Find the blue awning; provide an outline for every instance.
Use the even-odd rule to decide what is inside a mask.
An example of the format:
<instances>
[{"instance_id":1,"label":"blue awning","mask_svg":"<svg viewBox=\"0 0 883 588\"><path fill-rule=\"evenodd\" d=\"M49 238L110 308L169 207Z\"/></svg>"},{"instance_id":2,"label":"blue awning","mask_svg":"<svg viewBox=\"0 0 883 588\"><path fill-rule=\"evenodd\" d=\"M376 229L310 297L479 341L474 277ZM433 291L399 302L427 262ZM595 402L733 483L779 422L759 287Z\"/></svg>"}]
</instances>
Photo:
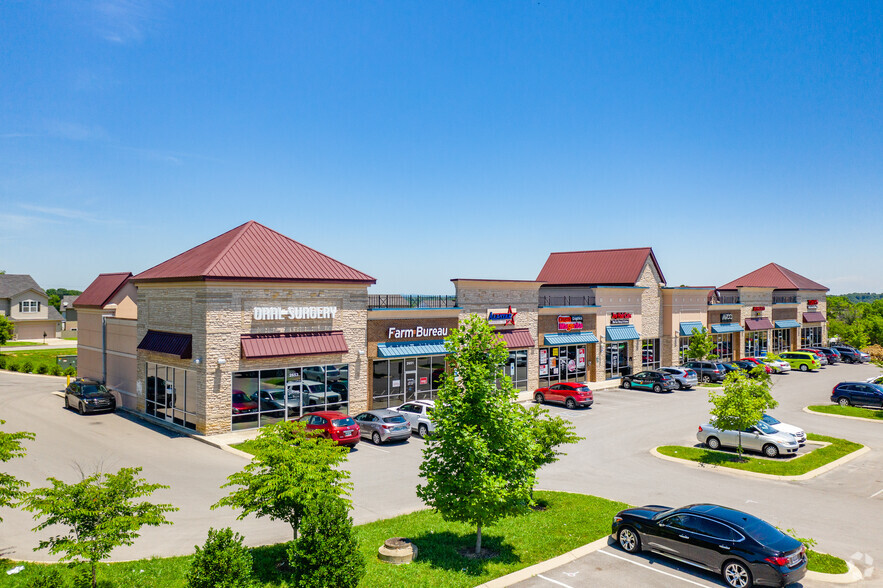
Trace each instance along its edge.
<instances>
[{"instance_id":1,"label":"blue awning","mask_svg":"<svg viewBox=\"0 0 883 588\"><path fill-rule=\"evenodd\" d=\"M637 340L641 338L633 325L629 324L627 325L615 325L606 327L606 340L608 341L615 342L633 340Z\"/></svg>"},{"instance_id":2,"label":"blue awning","mask_svg":"<svg viewBox=\"0 0 883 588\"><path fill-rule=\"evenodd\" d=\"M400 357L413 356L436 355L444 355L447 353L445 349L443 340L395 343L382 343L378 344L378 357Z\"/></svg>"},{"instance_id":3,"label":"blue awning","mask_svg":"<svg viewBox=\"0 0 883 588\"><path fill-rule=\"evenodd\" d=\"M711 332L714 334L720 334L738 332L743 332L744 330L742 326L737 323L722 323L720 324L715 324L711 325Z\"/></svg>"},{"instance_id":4,"label":"blue awning","mask_svg":"<svg viewBox=\"0 0 883 588\"><path fill-rule=\"evenodd\" d=\"M554 334L548 334L544 335L544 345L549 346L553 346L573 344L579 344L598 343L599 341L593 332L584 332L580 333Z\"/></svg>"},{"instance_id":5,"label":"blue awning","mask_svg":"<svg viewBox=\"0 0 883 588\"><path fill-rule=\"evenodd\" d=\"M704 327L702 323L698 321L692 322L680 322L680 336L692 336L693 329L698 329L701 333Z\"/></svg>"},{"instance_id":6,"label":"blue awning","mask_svg":"<svg viewBox=\"0 0 883 588\"><path fill-rule=\"evenodd\" d=\"M793 319L775 321L775 328L779 329L790 328L798 328L801 326L799 322Z\"/></svg>"}]
</instances>

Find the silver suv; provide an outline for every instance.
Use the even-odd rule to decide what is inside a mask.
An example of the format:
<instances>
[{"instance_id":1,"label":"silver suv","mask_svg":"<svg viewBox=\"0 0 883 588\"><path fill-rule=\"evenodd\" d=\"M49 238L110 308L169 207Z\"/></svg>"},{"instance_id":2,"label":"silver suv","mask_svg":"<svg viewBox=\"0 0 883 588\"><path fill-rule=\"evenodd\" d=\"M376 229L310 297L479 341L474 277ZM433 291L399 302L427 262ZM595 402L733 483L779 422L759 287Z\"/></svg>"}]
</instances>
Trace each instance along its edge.
<instances>
[{"instance_id":1,"label":"silver suv","mask_svg":"<svg viewBox=\"0 0 883 588\"><path fill-rule=\"evenodd\" d=\"M416 431L421 437L425 438L428 434L433 432L435 427L430 417L431 413L435 406L435 402L431 400L415 400L394 408L390 409L404 416L410 424L412 431Z\"/></svg>"},{"instance_id":2,"label":"silver suv","mask_svg":"<svg viewBox=\"0 0 883 588\"><path fill-rule=\"evenodd\" d=\"M676 383L676 388L680 390L689 389L698 385L698 375L692 368L668 367L662 367L658 369L672 376Z\"/></svg>"}]
</instances>

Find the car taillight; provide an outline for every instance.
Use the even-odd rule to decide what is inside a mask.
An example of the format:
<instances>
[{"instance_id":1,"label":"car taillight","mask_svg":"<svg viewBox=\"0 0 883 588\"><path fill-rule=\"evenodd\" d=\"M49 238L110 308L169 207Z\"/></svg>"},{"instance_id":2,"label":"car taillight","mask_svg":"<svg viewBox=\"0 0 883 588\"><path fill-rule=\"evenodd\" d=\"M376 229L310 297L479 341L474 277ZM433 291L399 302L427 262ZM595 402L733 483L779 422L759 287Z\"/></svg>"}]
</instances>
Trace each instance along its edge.
<instances>
[{"instance_id":1,"label":"car taillight","mask_svg":"<svg viewBox=\"0 0 883 588\"><path fill-rule=\"evenodd\" d=\"M788 566L788 557L769 557L764 560L772 565L783 566Z\"/></svg>"},{"instance_id":2,"label":"car taillight","mask_svg":"<svg viewBox=\"0 0 883 588\"><path fill-rule=\"evenodd\" d=\"M386 430L389 430L393 428L393 427L394 426L385 424L381 426L383 427L382 428Z\"/></svg>"},{"instance_id":3,"label":"car taillight","mask_svg":"<svg viewBox=\"0 0 883 588\"><path fill-rule=\"evenodd\" d=\"M721 372L717 369L715 369L714 368L713 373L718 374Z\"/></svg>"},{"instance_id":4,"label":"car taillight","mask_svg":"<svg viewBox=\"0 0 883 588\"><path fill-rule=\"evenodd\" d=\"M698 428L698 432L702 432L703 431L702 426L699 426Z\"/></svg>"}]
</instances>

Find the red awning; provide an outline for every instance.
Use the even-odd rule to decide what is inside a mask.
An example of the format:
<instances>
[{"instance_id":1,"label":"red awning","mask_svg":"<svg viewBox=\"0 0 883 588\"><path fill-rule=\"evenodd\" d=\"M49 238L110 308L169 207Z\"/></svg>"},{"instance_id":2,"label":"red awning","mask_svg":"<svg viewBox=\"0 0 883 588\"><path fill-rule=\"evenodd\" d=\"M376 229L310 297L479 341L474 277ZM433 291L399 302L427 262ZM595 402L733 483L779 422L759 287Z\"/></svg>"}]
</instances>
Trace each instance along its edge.
<instances>
[{"instance_id":1,"label":"red awning","mask_svg":"<svg viewBox=\"0 0 883 588\"><path fill-rule=\"evenodd\" d=\"M803 322L807 323L826 322L826 318L824 314L817 311L811 312L803 312Z\"/></svg>"},{"instance_id":2,"label":"red awning","mask_svg":"<svg viewBox=\"0 0 883 588\"><path fill-rule=\"evenodd\" d=\"M339 331L326 332L286 333L263 334L241 335L241 342L242 358L247 359L325 354L335 354L344 353L348 351L343 332Z\"/></svg>"},{"instance_id":3,"label":"red awning","mask_svg":"<svg viewBox=\"0 0 883 588\"><path fill-rule=\"evenodd\" d=\"M516 329L512 330L498 331L497 333L502 337L508 348L531 348L535 346L535 342L532 338L528 329Z\"/></svg>"},{"instance_id":4,"label":"red awning","mask_svg":"<svg viewBox=\"0 0 883 588\"><path fill-rule=\"evenodd\" d=\"M137 347L137 349L173 355L181 359L188 359L192 358L192 335L168 332L148 330L146 334Z\"/></svg>"},{"instance_id":5,"label":"red awning","mask_svg":"<svg viewBox=\"0 0 883 588\"><path fill-rule=\"evenodd\" d=\"M749 331L755 331L773 329L774 327L772 323L769 319L764 317L765 318L750 318L746 319L746 329Z\"/></svg>"}]
</instances>

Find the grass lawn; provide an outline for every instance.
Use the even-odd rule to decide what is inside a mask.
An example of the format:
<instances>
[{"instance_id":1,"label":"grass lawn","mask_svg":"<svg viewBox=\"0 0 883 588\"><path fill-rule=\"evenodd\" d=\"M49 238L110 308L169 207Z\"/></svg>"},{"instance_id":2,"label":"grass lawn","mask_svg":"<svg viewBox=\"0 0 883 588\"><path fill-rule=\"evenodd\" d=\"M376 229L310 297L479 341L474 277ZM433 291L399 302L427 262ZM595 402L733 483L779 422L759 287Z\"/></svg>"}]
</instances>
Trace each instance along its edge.
<instances>
[{"instance_id":1,"label":"grass lawn","mask_svg":"<svg viewBox=\"0 0 883 588\"><path fill-rule=\"evenodd\" d=\"M831 444L799 457L771 459L759 458L742 453L744 461L739 462L735 452L714 451L704 448L676 446L664 446L656 449L663 455L701 463L760 473L784 476L794 476L801 475L838 459L861 448L862 445L845 440L808 433L807 440L827 442Z\"/></svg>"},{"instance_id":2,"label":"grass lawn","mask_svg":"<svg viewBox=\"0 0 883 588\"><path fill-rule=\"evenodd\" d=\"M848 572L848 567L845 560L828 554L819 553L807 548L807 569L811 571L830 574L844 574Z\"/></svg>"},{"instance_id":3,"label":"grass lawn","mask_svg":"<svg viewBox=\"0 0 883 588\"><path fill-rule=\"evenodd\" d=\"M715 383L702 383L698 384L698 387L705 388L720 388L724 385L716 383Z\"/></svg>"},{"instance_id":4,"label":"grass lawn","mask_svg":"<svg viewBox=\"0 0 883 588\"><path fill-rule=\"evenodd\" d=\"M358 526L356 530L368 565L367 573L359 585L365 588L412 586L430 586L434 588L471 587L564 553L609 534L613 515L629 505L592 496L555 492L536 492L536 498L548 505L547 509L508 519L483 530L482 546L496 551L500 556L490 560L476 561L459 555L459 549L475 548L475 529L467 525L444 522L438 514L425 510ZM114 564L101 564L98 573L100 587L183 588L190 557L184 556ZM285 544L252 549L258 586L269 587L283 586L288 576L277 571L275 564L285 559ZM388 537L409 537L419 549L417 560L413 564L396 566L382 563L377 559L377 550ZM0 575L4 580L3 586L25 587L44 567L36 564L25 564L25 570L16 575L6 576L5 571L18 563L0 559ZM74 574L67 566L59 565L69 575Z\"/></svg>"},{"instance_id":5,"label":"grass lawn","mask_svg":"<svg viewBox=\"0 0 883 588\"><path fill-rule=\"evenodd\" d=\"M9 347L14 347L35 346L41 346L46 344L41 342L19 341L14 341L10 340L2 344L2 346Z\"/></svg>"},{"instance_id":6,"label":"grass lawn","mask_svg":"<svg viewBox=\"0 0 883 588\"><path fill-rule=\"evenodd\" d=\"M37 367L44 364L47 368L56 365L56 357L59 355L76 355L78 349L74 348L65 348L63 349L41 350L8 350L1 354L5 361L5 365L15 364L21 366L26 362L30 362L33 367L32 373L37 373Z\"/></svg>"},{"instance_id":7,"label":"grass lawn","mask_svg":"<svg viewBox=\"0 0 883 588\"><path fill-rule=\"evenodd\" d=\"M883 410L879 410L850 406L844 407L837 404L829 405L817 405L809 406L808 409L814 412L863 418L871 420L879 420L883 421Z\"/></svg>"},{"instance_id":8,"label":"grass lawn","mask_svg":"<svg viewBox=\"0 0 883 588\"><path fill-rule=\"evenodd\" d=\"M251 448L252 443L253 445L254 440L249 440L241 443L236 444L232 444L231 447L251 454L255 456L255 452Z\"/></svg>"}]
</instances>

